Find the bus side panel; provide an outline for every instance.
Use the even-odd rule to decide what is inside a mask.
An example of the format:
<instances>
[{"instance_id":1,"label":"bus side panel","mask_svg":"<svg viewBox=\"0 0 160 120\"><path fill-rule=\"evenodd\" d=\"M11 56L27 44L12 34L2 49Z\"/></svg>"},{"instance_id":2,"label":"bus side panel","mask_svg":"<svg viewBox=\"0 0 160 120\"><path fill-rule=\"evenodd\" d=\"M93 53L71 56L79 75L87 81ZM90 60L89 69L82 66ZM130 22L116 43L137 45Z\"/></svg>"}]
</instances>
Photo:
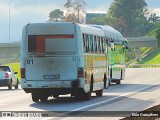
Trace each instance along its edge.
<instances>
[{"instance_id":1,"label":"bus side panel","mask_svg":"<svg viewBox=\"0 0 160 120\"><path fill-rule=\"evenodd\" d=\"M22 33L22 40L20 48L20 68L23 69L25 68L25 51L26 53L25 48L25 42L27 39L27 31L28 25L27 25L25 26L24 27ZM21 80L21 87L24 88L25 86L25 78L21 78L20 82Z\"/></svg>"},{"instance_id":2,"label":"bus side panel","mask_svg":"<svg viewBox=\"0 0 160 120\"><path fill-rule=\"evenodd\" d=\"M81 26L78 25L80 24L75 24L76 37L77 41L77 54L78 52L77 57L77 64L78 68L83 68L84 71L85 65L84 57L83 46L83 39ZM78 78L79 80L79 84L80 88L81 88L86 92L90 91L89 90L89 85L86 86L85 81L85 77ZM85 75L85 72L84 73Z\"/></svg>"},{"instance_id":3,"label":"bus side panel","mask_svg":"<svg viewBox=\"0 0 160 120\"><path fill-rule=\"evenodd\" d=\"M104 85L104 77L105 73L107 76L107 63L106 63L107 61L106 56L101 54L100 55L96 54L90 54L86 53L84 54L85 70L85 83L87 84L91 84L92 76L93 78L93 91L94 91L98 90L103 89Z\"/></svg>"}]
</instances>

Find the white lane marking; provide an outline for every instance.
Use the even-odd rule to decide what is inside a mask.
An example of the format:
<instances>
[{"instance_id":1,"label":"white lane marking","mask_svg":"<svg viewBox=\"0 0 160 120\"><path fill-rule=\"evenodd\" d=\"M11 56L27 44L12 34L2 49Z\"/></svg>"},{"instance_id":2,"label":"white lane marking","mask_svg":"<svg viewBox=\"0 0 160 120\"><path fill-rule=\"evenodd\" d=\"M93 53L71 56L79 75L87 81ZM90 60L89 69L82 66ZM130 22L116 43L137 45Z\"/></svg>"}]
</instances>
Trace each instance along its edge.
<instances>
[{"instance_id":1,"label":"white lane marking","mask_svg":"<svg viewBox=\"0 0 160 120\"><path fill-rule=\"evenodd\" d=\"M160 84L160 82L153 84L143 88L136 90L135 91L126 93L116 97L106 100L96 103L82 107L76 109L70 110L69 112L65 112L67 113L72 112L78 111L91 107L106 103L107 102L118 99L118 98L129 95L136 93L137 93L144 90L149 88L153 86L155 86L159 84ZM49 117L45 118L40 120L49 120L55 118L55 117ZM65 114L66 113L56 116L57 117L61 117L60 116Z\"/></svg>"},{"instance_id":2,"label":"white lane marking","mask_svg":"<svg viewBox=\"0 0 160 120\"><path fill-rule=\"evenodd\" d=\"M75 109L71 110L72 112L75 111L79 111L86 108L94 106L101 104L103 104L110 101L114 100L121 97L129 95L135 93L137 93L151 87L156 85L160 84L160 82L153 84L149 86L136 90L132 92L126 93L116 97L106 100L96 103L82 107Z\"/></svg>"}]
</instances>

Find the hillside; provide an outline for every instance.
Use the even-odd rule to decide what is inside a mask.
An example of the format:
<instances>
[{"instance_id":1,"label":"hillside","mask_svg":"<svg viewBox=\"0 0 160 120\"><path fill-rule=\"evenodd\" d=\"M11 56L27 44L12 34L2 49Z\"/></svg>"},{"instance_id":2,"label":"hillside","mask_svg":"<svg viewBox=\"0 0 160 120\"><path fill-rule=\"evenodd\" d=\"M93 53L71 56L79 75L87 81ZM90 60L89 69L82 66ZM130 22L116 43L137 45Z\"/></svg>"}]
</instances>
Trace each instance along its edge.
<instances>
[{"instance_id":1,"label":"hillside","mask_svg":"<svg viewBox=\"0 0 160 120\"><path fill-rule=\"evenodd\" d=\"M143 57L143 61L137 63L140 64L160 64L160 49L158 49L154 51L148 55L144 58Z\"/></svg>"}]
</instances>

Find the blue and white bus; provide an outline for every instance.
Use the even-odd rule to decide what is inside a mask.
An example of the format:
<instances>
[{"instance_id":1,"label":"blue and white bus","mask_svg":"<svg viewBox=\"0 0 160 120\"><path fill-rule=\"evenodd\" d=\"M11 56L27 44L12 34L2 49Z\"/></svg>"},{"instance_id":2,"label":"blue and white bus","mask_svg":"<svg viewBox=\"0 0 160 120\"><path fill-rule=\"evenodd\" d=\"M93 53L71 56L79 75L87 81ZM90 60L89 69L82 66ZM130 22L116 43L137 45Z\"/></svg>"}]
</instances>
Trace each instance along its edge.
<instances>
[{"instance_id":1,"label":"blue and white bus","mask_svg":"<svg viewBox=\"0 0 160 120\"><path fill-rule=\"evenodd\" d=\"M109 52L109 48L113 53L117 50L114 36L107 37L105 32L101 29L87 25L83 25L75 23L59 22L54 23L42 23L28 24L24 27L22 35L22 40L20 56L21 74L21 85L24 91L32 94L32 100L35 102L42 101L46 101L50 95L55 98L60 96L58 95L69 94L79 100L83 99L88 100L91 98L91 93L94 92L98 96L102 96L103 92L103 89L108 87L111 70L110 66L111 62L109 62L112 56ZM112 64L112 77L114 73L114 68ZM113 41L109 41L111 37Z\"/></svg>"}]
</instances>

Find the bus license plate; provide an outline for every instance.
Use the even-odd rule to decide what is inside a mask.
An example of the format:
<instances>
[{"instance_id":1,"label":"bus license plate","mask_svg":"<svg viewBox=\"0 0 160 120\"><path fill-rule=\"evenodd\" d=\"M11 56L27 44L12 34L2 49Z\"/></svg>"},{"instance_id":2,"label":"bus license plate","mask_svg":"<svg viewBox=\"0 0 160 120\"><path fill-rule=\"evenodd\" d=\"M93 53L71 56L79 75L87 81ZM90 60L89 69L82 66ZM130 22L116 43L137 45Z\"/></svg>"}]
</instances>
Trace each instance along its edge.
<instances>
[{"instance_id":1,"label":"bus license plate","mask_svg":"<svg viewBox=\"0 0 160 120\"><path fill-rule=\"evenodd\" d=\"M43 77L46 81L47 80L60 79L60 75L43 75Z\"/></svg>"}]
</instances>

